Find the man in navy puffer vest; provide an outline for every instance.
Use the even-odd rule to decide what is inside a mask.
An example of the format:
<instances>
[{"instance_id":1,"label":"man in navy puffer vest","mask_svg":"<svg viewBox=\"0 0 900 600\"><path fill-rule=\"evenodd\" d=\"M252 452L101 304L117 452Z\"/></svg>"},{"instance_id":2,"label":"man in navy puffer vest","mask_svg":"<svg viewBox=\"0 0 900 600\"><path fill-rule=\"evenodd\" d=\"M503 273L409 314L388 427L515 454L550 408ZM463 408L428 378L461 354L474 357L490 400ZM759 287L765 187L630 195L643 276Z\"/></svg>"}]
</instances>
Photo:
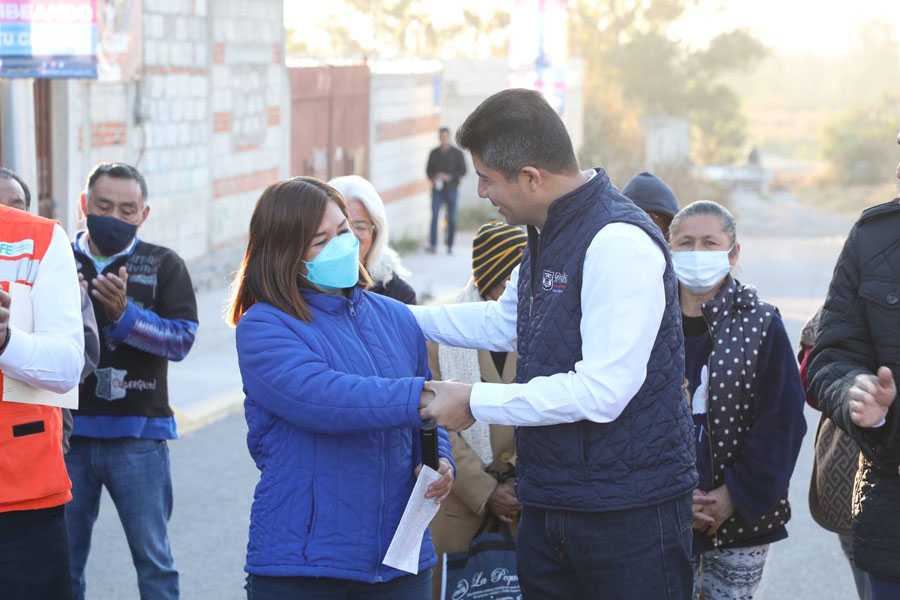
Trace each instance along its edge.
<instances>
[{"instance_id":1,"label":"man in navy puffer vest","mask_svg":"<svg viewBox=\"0 0 900 600\"><path fill-rule=\"evenodd\" d=\"M563 122L539 93L526 90L506 90L488 98L469 116L457 133L458 146L470 151L479 181L479 195L490 200L511 225L528 225L529 248L499 301L429 308L412 307L426 337L438 343L496 351L519 350L516 385L429 383L434 399L424 402L419 414L457 431L469 427L475 420L517 426L517 491L524 508L518 541L518 573L523 594L527 599L618 598L682 599L691 597L691 494L697 483L691 418L683 390L684 353L676 282L666 243L647 215L613 187L602 168L581 172Z\"/></svg>"}]
</instances>

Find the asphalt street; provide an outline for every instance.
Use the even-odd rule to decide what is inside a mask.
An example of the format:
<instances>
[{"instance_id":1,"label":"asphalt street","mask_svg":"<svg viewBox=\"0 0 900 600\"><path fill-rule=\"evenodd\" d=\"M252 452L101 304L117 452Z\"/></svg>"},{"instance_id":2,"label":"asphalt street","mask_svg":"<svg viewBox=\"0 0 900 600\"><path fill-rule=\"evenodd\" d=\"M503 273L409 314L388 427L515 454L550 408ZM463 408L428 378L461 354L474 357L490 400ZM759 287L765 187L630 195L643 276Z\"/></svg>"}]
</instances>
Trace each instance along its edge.
<instances>
[{"instance_id":1,"label":"asphalt street","mask_svg":"<svg viewBox=\"0 0 900 600\"><path fill-rule=\"evenodd\" d=\"M236 412L198 428L170 444L176 502L169 530L177 566L181 573L182 598L222 600L245 598L243 567L253 489L259 476L246 450L244 417ZM734 204L742 247L738 277L757 286L763 298L779 306L795 346L804 320L813 312L824 297L836 258L851 221L800 207L789 197L776 195L764 201L748 196L737 198ZM807 408L808 431L792 481L790 494L793 510L788 539L772 546L758 600L846 600L856 597L852 579L835 535L818 527L809 516L807 497L812 457L812 444L819 413ZM207 320L211 330L194 354L174 371L172 395L192 410L198 410L205 400L232 399L224 404L233 408L240 391L231 331ZM139 597L130 554L112 502L104 494L88 567L88 599L121 600ZM428 268L429 293L440 298L448 291L435 282L464 281L470 257L462 249L454 257L410 256L406 264L421 274L431 261L440 260L440 268ZM209 312L218 312L224 297L212 294L206 300Z\"/></svg>"}]
</instances>

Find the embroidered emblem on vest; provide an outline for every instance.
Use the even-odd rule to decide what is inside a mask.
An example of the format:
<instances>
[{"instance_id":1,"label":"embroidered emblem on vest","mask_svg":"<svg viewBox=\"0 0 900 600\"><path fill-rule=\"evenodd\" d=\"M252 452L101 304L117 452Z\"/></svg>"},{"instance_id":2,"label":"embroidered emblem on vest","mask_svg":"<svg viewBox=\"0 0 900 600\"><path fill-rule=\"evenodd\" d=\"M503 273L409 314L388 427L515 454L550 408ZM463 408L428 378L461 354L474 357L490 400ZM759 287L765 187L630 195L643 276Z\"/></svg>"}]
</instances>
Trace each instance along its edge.
<instances>
[{"instance_id":1,"label":"embroidered emblem on vest","mask_svg":"<svg viewBox=\"0 0 900 600\"><path fill-rule=\"evenodd\" d=\"M542 278L542 287L545 291L549 291L555 293L563 293L567 286L569 277L566 272L557 272L549 270L544 270Z\"/></svg>"},{"instance_id":2,"label":"embroidered emblem on vest","mask_svg":"<svg viewBox=\"0 0 900 600\"><path fill-rule=\"evenodd\" d=\"M125 377L128 371L112 368L102 368L95 371L97 377L96 396L108 401L113 401L122 399L126 397Z\"/></svg>"}]
</instances>

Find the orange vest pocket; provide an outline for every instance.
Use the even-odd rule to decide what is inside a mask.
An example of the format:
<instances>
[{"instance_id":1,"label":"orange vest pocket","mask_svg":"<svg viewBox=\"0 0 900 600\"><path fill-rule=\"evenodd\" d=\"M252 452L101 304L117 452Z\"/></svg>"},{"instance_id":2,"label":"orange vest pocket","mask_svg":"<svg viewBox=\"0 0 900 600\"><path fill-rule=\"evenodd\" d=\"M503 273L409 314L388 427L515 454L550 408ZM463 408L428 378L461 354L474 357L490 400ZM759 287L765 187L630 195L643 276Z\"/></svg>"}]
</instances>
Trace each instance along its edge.
<instances>
[{"instance_id":1,"label":"orange vest pocket","mask_svg":"<svg viewBox=\"0 0 900 600\"><path fill-rule=\"evenodd\" d=\"M4 505L38 499L67 492L71 487L62 452L62 424L61 409L53 407L0 402L0 504Z\"/></svg>"}]
</instances>

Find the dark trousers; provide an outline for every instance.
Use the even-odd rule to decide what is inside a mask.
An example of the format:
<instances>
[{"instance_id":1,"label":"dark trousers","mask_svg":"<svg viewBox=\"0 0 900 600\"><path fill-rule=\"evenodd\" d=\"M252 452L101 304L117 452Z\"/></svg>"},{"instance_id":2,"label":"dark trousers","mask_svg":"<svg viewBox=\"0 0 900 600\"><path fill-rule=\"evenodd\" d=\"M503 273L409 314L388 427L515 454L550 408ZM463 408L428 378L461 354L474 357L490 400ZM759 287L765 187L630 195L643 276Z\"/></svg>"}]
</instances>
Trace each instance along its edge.
<instances>
[{"instance_id":1,"label":"dark trousers","mask_svg":"<svg viewBox=\"0 0 900 600\"><path fill-rule=\"evenodd\" d=\"M266 577L251 574L247 576L246 588L248 600L431 600L431 571L427 570L417 575L403 576L388 582L371 584L340 579L305 577Z\"/></svg>"},{"instance_id":2,"label":"dark trousers","mask_svg":"<svg viewBox=\"0 0 900 600\"><path fill-rule=\"evenodd\" d=\"M436 248L438 235L440 210L442 206L445 208L448 227L446 241L447 249L452 249L454 240L457 222L457 208L458 188L446 189L440 190L432 190L432 214L430 234L430 248Z\"/></svg>"},{"instance_id":3,"label":"dark trousers","mask_svg":"<svg viewBox=\"0 0 900 600\"><path fill-rule=\"evenodd\" d=\"M600 512L578 512L524 507L518 532L517 551L517 568L524 600L570 600L602 598L606 600L652 599L657 600L687 600L691 599L693 574L691 564L692 532L691 492L677 499L649 507L622 511Z\"/></svg>"},{"instance_id":4,"label":"dark trousers","mask_svg":"<svg viewBox=\"0 0 900 600\"><path fill-rule=\"evenodd\" d=\"M67 534L63 506L46 509L0 513L0 596L5 600L71 600L72 594L69 572L69 558Z\"/></svg>"},{"instance_id":5,"label":"dark trousers","mask_svg":"<svg viewBox=\"0 0 900 600\"><path fill-rule=\"evenodd\" d=\"M866 573L869 586L871 600L897 600L900 596L900 581L896 581L888 580L870 573Z\"/></svg>"}]
</instances>

